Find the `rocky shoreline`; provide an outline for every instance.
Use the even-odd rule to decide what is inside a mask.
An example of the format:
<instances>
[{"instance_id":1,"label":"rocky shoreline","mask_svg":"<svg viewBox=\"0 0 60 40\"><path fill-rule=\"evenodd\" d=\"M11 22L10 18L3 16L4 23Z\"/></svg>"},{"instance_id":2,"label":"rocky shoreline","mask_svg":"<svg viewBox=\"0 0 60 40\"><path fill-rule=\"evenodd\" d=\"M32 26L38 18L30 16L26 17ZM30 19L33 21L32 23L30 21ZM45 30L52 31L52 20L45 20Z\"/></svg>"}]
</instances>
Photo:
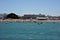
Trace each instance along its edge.
<instances>
[{"instance_id":1,"label":"rocky shoreline","mask_svg":"<svg viewBox=\"0 0 60 40\"><path fill-rule=\"evenodd\" d=\"M6 19L4 20L0 19L0 22L60 22L60 20L41 20L31 19L33 20L29 19Z\"/></svg>"}]
</instances>

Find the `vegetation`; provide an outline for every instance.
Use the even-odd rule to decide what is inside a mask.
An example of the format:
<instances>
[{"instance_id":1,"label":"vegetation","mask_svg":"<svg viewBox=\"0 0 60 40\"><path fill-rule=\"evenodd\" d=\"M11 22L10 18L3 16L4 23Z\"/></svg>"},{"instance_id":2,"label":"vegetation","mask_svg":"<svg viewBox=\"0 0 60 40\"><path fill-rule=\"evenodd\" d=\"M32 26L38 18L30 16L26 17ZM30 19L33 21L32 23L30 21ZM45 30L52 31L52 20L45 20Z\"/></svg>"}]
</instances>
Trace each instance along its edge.
<instances>
[{"instance_id":1,"label":"vegetation","mask_svg":"<svg viewBox=\"0 0 60 40\"><path fill-rule=\"evenodd\" d=\"M7 20L8 18L15 19L19 19L18 15L15 14L15 13L11 13L6 16Z\"/></svg>"}]
</instances>

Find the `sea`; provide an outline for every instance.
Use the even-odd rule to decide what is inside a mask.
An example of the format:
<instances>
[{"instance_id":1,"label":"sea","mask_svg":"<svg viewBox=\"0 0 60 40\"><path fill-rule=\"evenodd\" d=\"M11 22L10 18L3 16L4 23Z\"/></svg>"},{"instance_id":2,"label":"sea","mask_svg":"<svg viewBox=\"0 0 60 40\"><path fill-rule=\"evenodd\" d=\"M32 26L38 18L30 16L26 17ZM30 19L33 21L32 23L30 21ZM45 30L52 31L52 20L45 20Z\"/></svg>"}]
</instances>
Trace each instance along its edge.
<instances>
[{"instance_id":1,"label":"sea","mask_svg":"<svg viewBox=\"0 0 60 40\"><path fill-rule=\"evenodd\" d=\"M60 40L60 22L0 22L0 40Z\"/></svg>"}]
</instances>

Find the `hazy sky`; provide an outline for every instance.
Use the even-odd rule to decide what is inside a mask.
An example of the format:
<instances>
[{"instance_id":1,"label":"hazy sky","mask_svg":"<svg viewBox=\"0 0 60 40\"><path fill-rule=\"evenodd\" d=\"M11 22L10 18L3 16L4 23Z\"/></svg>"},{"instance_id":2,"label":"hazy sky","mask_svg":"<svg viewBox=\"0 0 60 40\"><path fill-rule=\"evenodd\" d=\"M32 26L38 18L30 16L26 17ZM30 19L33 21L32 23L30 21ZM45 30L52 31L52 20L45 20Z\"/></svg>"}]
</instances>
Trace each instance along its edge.
<instances>
[{"instance_id":1,"label":"hazy sky","mask_svg":"<svg viewBox=\"0 0 60 40\"><path fill-rule=\"evenodd\" d=\"M49 15L60 15L60 0L0 0L0 13L11 13L11 12L22 15L25 14L40 14L38 13Z\"/></svg>"}]
</instances>

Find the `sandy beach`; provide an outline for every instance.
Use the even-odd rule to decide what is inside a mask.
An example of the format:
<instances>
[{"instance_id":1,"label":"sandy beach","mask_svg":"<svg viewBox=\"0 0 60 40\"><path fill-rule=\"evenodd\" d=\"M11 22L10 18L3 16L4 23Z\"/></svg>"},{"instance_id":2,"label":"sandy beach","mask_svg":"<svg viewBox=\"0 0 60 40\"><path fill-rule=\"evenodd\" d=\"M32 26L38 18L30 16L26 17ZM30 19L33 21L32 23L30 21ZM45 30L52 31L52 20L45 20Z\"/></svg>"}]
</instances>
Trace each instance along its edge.
<instances>
[{"instance_id":1,"label":"sandy beach","mask_svg":"<svg viewBox=\"0 0 60 40\"><path fill-rule=\"evenodd\" d=\"M29 19L6 19L4 20L0 19L0 22L60 22L60 20L41 20L31 19L33 20Z\"/></svg>"}]
</instances>

